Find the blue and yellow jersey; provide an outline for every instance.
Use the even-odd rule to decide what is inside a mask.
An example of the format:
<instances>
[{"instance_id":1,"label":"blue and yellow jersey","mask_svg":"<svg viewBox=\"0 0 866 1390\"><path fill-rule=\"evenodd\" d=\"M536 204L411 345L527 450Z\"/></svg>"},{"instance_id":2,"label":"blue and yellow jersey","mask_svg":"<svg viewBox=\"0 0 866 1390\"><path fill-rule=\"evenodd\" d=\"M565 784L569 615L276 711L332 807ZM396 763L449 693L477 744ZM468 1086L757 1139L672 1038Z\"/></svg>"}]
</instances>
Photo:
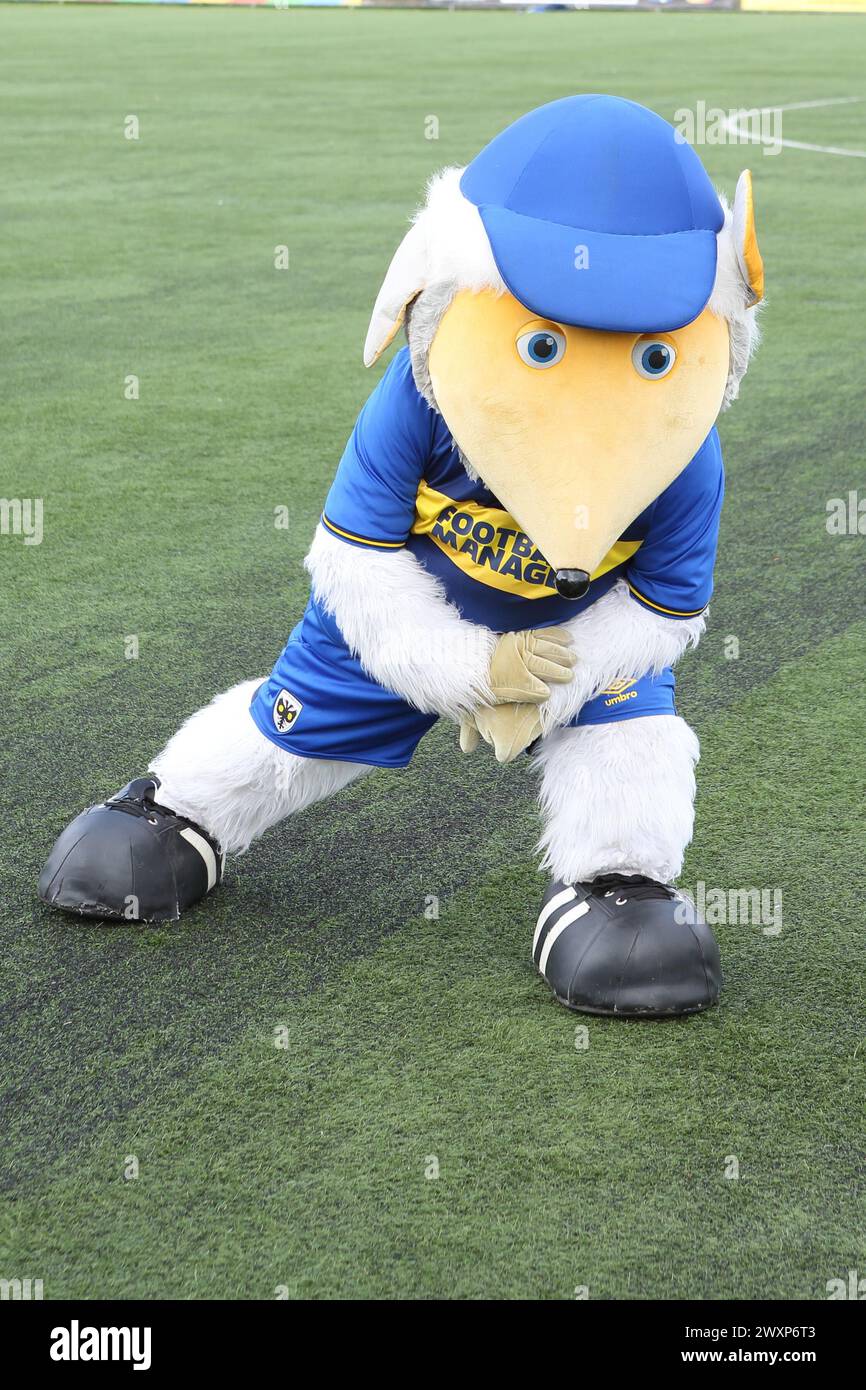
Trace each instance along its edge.
<instances>
[{"instance_id":1,"label":"blue and yellow jersey","mask_svg":"<svg viewBox=\"0 0 866 1390\"><path fill-rule=\"evenodd\" d=\"M700 614L709 602L724 486L721 453L715 428L678 478L618 539L594 573L587 594L579 601L566 600L555 593L553 571L535 545L487 487L467 475L444 419L423 400L414 383L407 347L398 353L360 413L326 501L322 524L334 535L352 546L390 551L406 548L441 581L449 598L466 618L500 632L559 623L575 616L605 593L619 577L624 578L634 599L653 611L679 620Z\"/></svg>"},{"instance_id":2,"label":"blue and yellow jersey","mask_svg":"<svg viewBox=\"0 0 866 1390\"><path fill-rule=\"evenodd\" d=\"M563 622L594 602L622 576L636 601L676 620L700 613L709 601L723 488L722 462L717 435L713 430L686 469L616 542L592 578L588 594L574 603L556 594L550 568L534 544L488 489L468 477L444 420L421 398L412 378L408 349L399 352L361 412L326 502L323 525L347 545L393 552L406 548L441 581L448 596L466 618L500 632ZM369 677L324 606L312 598L271 673L253 697L249 711L259 730L274 743L299 756L389 767L404 767L437 716L416 709ZM585 705L571 724L597 723L675 713L673 673L667 669L654 678L646 674L618 682Z\"/></svg>"}]
</instances>

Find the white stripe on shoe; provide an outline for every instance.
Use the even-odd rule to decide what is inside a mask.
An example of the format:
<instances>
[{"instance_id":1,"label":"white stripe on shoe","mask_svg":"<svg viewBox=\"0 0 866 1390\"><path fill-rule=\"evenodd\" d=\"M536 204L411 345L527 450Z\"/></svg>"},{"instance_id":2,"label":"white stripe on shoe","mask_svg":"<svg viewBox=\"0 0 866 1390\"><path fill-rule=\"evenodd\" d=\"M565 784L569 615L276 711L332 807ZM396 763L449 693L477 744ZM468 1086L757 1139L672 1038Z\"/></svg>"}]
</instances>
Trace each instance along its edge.
<instances>
[{"instance_id":1,"label":"white stripe on shoe","mask_svg":"<svg viewBox=\"0 0 866 1390\"><path fill-rule=\"evenodd\" d=\"M549 900L543 907L538 919L533 939L532 954L534 959L538 944L540 935L546 923L554 912L576 897L574 886L568 886Z\"/></svg>"},{"instance_id":2,"label":"white stripe on shoe","mask_svg":"<svg viewBox=\"0 0 866 1390\"><path fill-rule=\"evenodd\" d=\"M207 871L207 889L208 893L217 883L217 863L215 854L211 846L203 836L189 826L180 831L180 835L198 852L205 864Z\"/></svg>"},{"instance_id":3,"label":"white stripe on shoe","mask_svg":"<svg viewBox=\"0 0 866 1390\"><path fill-rule=\"evenodd\" d=\"M545 976L547 962L553 946L564 930L575 921L590 911L589 905L586 901L582 901L563 915L547 935L538 965L539 972Z\"/></svg>"}]
</instances>

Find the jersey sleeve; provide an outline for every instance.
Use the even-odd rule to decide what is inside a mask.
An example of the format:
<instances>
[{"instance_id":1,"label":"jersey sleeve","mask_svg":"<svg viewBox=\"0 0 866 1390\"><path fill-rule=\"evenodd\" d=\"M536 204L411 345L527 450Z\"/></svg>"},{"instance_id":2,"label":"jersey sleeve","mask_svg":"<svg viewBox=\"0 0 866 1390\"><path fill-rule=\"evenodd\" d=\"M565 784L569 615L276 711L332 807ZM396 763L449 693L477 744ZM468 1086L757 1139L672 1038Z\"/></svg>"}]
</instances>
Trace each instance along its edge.
<instances>
[{"instance_id":1,"label":"jersey sleeve","mask_svg":"<svg viewBox=\"0 0 866 1390\"><path fill-rule=\"evenodd\" d=\"M322 523L331 533L349 544L386 550L398 549L405 544L413 523L417 493L431 449L435 415L416 389L407 348L397 355L361 411L343 455L325 504Z\"/></svg>"},{"instance_id":2,"label":"jersey sleeve","mask_svg":"<svg viewBox=\"0 0 866 1390\"><path fill-rule=\"evenodd\" d=\"M704 611L711 597L721 509L724 495L724 474L718 433L713 429L701 448L683 471L655 502L645 540L626 566L625 576L632 598L650 610L678 620L695 617Z\"/></svg>"}]
</instances>

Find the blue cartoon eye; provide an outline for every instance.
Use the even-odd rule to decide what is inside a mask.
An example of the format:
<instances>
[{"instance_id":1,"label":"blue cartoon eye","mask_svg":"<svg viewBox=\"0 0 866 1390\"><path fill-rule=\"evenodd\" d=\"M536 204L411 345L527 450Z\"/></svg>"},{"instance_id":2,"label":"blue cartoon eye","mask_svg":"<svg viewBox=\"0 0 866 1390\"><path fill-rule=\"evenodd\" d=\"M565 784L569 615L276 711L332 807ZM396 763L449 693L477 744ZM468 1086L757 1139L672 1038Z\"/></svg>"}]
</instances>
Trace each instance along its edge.
<instances>
[{"instance_id":1,"label":"blue cartoon eye","mask_svg":"<svg viewBox=\"0 0 866 1390\"><path fill-rule=\"evenodd\" d=\"M639 375L643 378L653 380L662 378L670 372L676 360L676 351L673 346L661 340L640 337L632 349L632 361Z\"/></svg>"},{"instance_id":2,"label":"blue cartoon eye","mask_svg":"<svg viewBox=\"0 0 866 1390\"><path fill-rule=\"evenodd\" d=\"M520 359L533 368L546 368L554 365L563 358L566 347L566 340L563 334L554 330L535 330L519 335L516 344Z\"/></svg>"}]
</instances>

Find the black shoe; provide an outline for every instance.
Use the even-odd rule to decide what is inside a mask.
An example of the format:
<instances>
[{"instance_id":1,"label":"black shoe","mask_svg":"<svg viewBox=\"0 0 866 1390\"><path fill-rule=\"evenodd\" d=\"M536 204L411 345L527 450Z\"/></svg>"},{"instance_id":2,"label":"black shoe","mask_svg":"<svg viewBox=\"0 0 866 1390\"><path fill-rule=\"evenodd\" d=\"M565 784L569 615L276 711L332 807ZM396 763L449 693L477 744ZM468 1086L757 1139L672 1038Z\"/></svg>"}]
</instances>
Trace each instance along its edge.
<instances>
[{"instance_id":1,"label":"black shoe","mask_svg":"<svg viewBox=\"0 0 866 1390\"><path fill-rule=\"evenodd\" d=\"M173 920L212 889L222 878L224 858L216 841L198 825L155 802L159 779L154 776L134 780L107 801L91 807L75 818L58 837L39 878L38 897L48 905L85 916L133 921Z\"/></svg>"},{"instance_id":2,"label":"black shoe","mask_svg":"<svg viewBox=\"0 0 866 1390\"><path fill-rule=\"evenodd\" d=\"M708 926L697 920L692 901L671 887L639 875L606 874L576 886L553 881L546 892L533 941L533 960L561 1003L576 1011L626 1017L661 1017L700 1012L717 1002L722 983L718 946Z\"/></svg>"}]
</instances>

